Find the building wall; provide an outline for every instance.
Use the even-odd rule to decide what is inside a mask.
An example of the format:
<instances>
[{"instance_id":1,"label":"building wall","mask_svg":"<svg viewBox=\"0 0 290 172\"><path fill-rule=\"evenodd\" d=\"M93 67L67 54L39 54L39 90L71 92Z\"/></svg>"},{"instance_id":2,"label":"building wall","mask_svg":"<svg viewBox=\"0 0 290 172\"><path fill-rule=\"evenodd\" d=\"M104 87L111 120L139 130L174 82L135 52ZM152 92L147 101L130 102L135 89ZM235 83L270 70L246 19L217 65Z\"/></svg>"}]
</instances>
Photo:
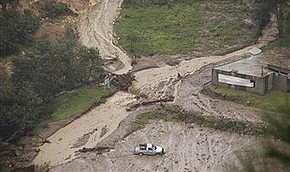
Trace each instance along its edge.
<instances>
[{"instance_id":1,"label":"building wall","mask_svg":"<svg viewBox=\"0 0 290 172\"><path fill-rule=\"evenodd\" d=\"M270 74L266 76L262 77L253 76L241 74L233 72L221 71L222 70L213 69L212 72L212 84L215 85L223 87L235 89L240 90L244 90L250 92L252 92L258 94L263 95L269 91L273 88L273 74ZM248 79L254 82L254 87L241 86L223 83L219 82L219 77L218 79L219 74L227 75L230 76L234 76L239 78Z\"/></svg>"},{"instance_id":2,"label":"building wall","mask_svg":"<svg viewBox=\"0 0 290 172\"><path fill-rule=\"evenodd\" d=\"M266 75L268 76L264 76L265 84L264 82L265 86L265 90L264 94L268 93L269 91L274 90L274 74L276 73L272 73L270 74Z\"/></svg>"},{"instance_id":3,"label":"building wall","mask_svg":"<svg viewBox=\"0 0 290 172\"><path fill-rule=\"evenodd\" d=\"M287 91L290 92L290 76L288 74L288 79L287 84L288 82L287 87L288 87Z\"/></svg>"},{"instance_id":4,"label":"building wall","mask_svg":"<svg viewBox=\"0 0 290 172\"><path fill-rule=\"evenodd\" d=\"M267 67L269 69L276 72L277 73L287 74L285 75L290 74L290 69L284 68L277 66L268 64Z\"/></svg>"},{"instance_id":5,"label":"building wall","mask_svg":"<svg viewBox=\"0 0 290 172\"><path fill-rule=\"evenodd\" d=\"M273 83L273 89L276 90L284 92L290 91L289 80L288 76L284 74L276 73L274 74Z\"/></svg>"}]
</instances>

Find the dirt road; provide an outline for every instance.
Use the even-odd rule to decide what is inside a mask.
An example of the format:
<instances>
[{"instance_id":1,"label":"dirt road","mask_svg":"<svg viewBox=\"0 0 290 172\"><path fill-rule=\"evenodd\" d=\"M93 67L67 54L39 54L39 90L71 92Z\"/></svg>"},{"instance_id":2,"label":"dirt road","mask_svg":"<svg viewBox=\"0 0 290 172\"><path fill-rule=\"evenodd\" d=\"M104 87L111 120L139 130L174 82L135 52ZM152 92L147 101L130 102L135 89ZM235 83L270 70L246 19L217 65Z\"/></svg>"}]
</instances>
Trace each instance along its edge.
<instances>
[{"instance_id":1,"label":"dirt road","mask_svg":"<svg viewBox=\"0 0 290 172\"><path fill-rule=\"evenodd\" d=\"M116 144L115 151L99 155L94 153L90 153L74 160L75 156L75 151L84 147L92 147L107 137L117 128L119 123L130 114L126 110L127 104L135 100L134 95L122 92L118 92L104 104L94 109L90 112L57 132L47 139L52 143L41 145L39 155L35 158L34 163L39 164L46 162L50 162L50 166L63 165L52 168L52 171L157 171L197 171L218 171L226 157L234 158L233 151L242 148L240 144L247 145L254 140L246 136L242 137L236 134L225 133L197 127L190 128L182 124L163 123L151 124L143 130L137 132ZM223 56L216 56L204 57L181 62L179 66L170 66L166 65L162 67L153 69L140 71L135 73L136 79L131 89L135 93L142 93L148 95L149 100L169 95L174 95L175 99L174 104L180 105L184 108L189 110L202 111L219 115L227 115L233 118L244 115L232 113L239 111L247 113L252 111L243 106L233 105L233 109L228 109L225 105L200 94L201 86L210 80L210 67L197 72L205 66L214 64L223 60L240 58L245 55L252 46ZM119 58L124 65L123 69L114 71L117 74L125 73L131 69L130 60L127 55L113 44L113 34L112 30L113 22L118 12L122 0L103 0L100 4L89 9L81 18L80 29L81 41L86 45L90 47L99 47L101 55L107 58ZM163 145L168 152L165 156L159 157L144 157L132 156L130 151L135 144L148 141ZM272 33L271 26L265 33L267 39L262 39L255 47L260 47L274 39L274 29ZM255 111L248 116L243 116L243 119L256 120ZM178 74L184 77L192 74L192 77L186 80L179 79ZM69 163L62 164L69 161Z\"/></svg>"}]
</instances>

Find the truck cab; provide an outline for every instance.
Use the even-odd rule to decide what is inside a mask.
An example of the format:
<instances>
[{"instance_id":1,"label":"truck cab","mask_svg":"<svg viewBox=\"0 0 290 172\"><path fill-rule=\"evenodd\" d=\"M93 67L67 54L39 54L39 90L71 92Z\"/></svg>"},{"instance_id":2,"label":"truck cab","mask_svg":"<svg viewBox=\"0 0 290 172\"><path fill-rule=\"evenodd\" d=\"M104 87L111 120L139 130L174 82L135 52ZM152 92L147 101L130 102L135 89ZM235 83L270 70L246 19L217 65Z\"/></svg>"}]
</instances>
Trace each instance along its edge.
<instances>
[{"instance_id":1,"label":"truck cab","mask_svg":"<svg viewBox=\"0 0 290 172\"><path fill-rule=\"evenodd\" d=\"M149 143L144 143L146 144L139 144L139 145L135 147L134 152L134 154L145 155L160 155L164 154L164 149L162 147L154 145Z\"/></svg>"}]
</instances>

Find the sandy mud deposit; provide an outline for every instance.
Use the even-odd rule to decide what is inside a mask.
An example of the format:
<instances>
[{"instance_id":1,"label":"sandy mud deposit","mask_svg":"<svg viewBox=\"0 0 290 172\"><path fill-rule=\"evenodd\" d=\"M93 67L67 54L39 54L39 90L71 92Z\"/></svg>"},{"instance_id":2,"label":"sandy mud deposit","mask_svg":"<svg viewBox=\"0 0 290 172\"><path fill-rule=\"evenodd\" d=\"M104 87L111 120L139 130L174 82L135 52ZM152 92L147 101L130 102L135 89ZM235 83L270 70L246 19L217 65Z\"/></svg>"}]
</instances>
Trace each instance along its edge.
<instances>
[{"instance_id":1,"label":"sandy mud deposit","mask_svg":"<svg viewBox=\"0 0 290 172\"><path fill-rule=\"evenodd\" d=\"M254 139L247 136L242 137L237 134L216 131L211 129L203 128L196 126L189 126L177 123L167 123L162 122L158 123L153 123L149 125L144 129L133 133L122 141L116 143L115 150L101 155L96 155L94 152L85 154L82 158L75 159L64 166L58 166L50 170L53 172L70 171L84 171L88 172L99 171L128 171L132 172L145 171L198 171L202 172L207 171L222 171L222 167L226 165L226 162L234 162L237 160L234 152L254 143ZM138 143L152 142L165 148L166 154L162 156L145 156L133 155L132 152L133 147Z\"/></svg>"},{"instance_id":2,"label":"sandy mud deposit","mask_svg":"<svg viewBox=\"0 0 290 172\"><path fill-rule=\"evenodd\" d=\"M130 135L123 140L116 143L114 151L97 155L95 152L87 153L77 159L74 152L84 147L93 147L116 130L120 122L130 114L126 110L127 105L135 100L134 95L122 92L118 92L105 103L58 131L47 139L52 143L47 143L40 147L40 151L33 163L40 164L50 161L51 171L172 171L220 171L224 162L230 159L235 160L234 152L239 149L254 142L253 138L236 134L218 131L197 126L187 126L183 124L173 123L153 123L145 127L145 129L138 131ZM248 51L254 46L250 46L241 50L222 56L212 56L183 61L178 66L170 66L166 65L159 68L150 69L141 71L135 73L136 79L131 88L132 92L147 95L149 99L157 99L164 96L172 95L176 98L173 103L179 105L188 110L205 112L215 115L224 115L231 118L242 117L243 119L256 120L255 111L250 110L243 106L233 104L231 108L227 108L228 104L217 100L213 100L201 94L200 91L203 85L210 81L210 66L223 60L240 58L247 55ZM116 70L117 68L108 67L117 74L122 74L128 72L132 68L131 61L125 53L113 44L113 22L117 15L123 0L103 0L97 5L90 8L81 17L79 29L82 43L89 47L98 47L102 56L107 59L117 58L122 62L123 66L120 70ZM153 157L143 156L133 156L131 152L135 144L143 142L150 142L162 145L168 153L164 156L157 156ZM267 28L256 47L260 47L265 45L275 38L275 30L272 29L274 25L270 23L271 27Z\"/></svg>"},{"instance_id":3,"label":"sandy mud deposit","mask_svg":"<svg viewBox=\"0 0 290 172\"><path fill-rule=\"evenodd\" d=\"M122 63L118 66L108 66L109 70L116 74L123 74L127 72L132 69L131 63L131 59L127 55L127 54L114 44L113 29L114 20L115 20L119 12L123 0L102 0L99 4L94 6L90 8L81 16L80 21L79 29L80 37L81 42L88 47L98 47L101 57L105 59L118 59Z\"/></svg>"},{"instance_id":4,"label":"sandy mud deposit","mask_svg":"<svg viewBox=\"0 0 290 172\"><path fill-rule=\"evenodd\" d=\"M63 128L59 130L50 137L48 139L51 143L46 143L40 147L40 151L36 158L35 158L33 162L40 165L48 162L50 166L54 166L66 162L75 158L75 152L84 147L89 148L93 147L99 142L111 134L118 126L121 121L129 115L125 108L127 104L135 100L133 95L128 93L122 92L118 92L113 96L108 99L106 103L99 106L91 111L87 114L77 119L68 125Z\"/></svg>"}]
</instances>

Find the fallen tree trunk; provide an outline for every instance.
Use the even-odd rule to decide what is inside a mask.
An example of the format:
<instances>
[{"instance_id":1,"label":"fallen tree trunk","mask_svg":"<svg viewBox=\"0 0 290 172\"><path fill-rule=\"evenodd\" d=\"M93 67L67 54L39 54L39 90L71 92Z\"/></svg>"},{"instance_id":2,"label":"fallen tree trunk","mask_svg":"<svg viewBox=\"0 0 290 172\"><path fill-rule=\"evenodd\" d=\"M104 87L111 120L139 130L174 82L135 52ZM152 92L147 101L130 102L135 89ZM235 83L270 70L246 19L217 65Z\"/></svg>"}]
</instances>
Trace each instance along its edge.
<instances>
[{"instance_id":1,"label":"fallen tree trunk","mask_svg":"<svg viewBox=\"0 0 290 172\"><path fill-rule=\"evenodd\" d=\"M144 101L137 103L135 103L130 106L125 110L129 111L134 110L141 106L147 105L151 105L157 103L161 103L162 106L162 102L171 102L175 99L174 98L173 96L170 96L165 98L154 100Z\"/></svg>"},{"instance_id":2,"label":"fallen tree trunk","mask_svg":"<svg viewBox=\"0 0 290 172\"><path fill-rule=\"evenodd\" d=\"M105 152L108 152L112 149L114 148L106 147L97 147L89 148L83 147L85 148L80 149L77 151L76 152L86 153L87 152L96 152L97 154L101 154Z\"/></svg>"}]
</instances>

